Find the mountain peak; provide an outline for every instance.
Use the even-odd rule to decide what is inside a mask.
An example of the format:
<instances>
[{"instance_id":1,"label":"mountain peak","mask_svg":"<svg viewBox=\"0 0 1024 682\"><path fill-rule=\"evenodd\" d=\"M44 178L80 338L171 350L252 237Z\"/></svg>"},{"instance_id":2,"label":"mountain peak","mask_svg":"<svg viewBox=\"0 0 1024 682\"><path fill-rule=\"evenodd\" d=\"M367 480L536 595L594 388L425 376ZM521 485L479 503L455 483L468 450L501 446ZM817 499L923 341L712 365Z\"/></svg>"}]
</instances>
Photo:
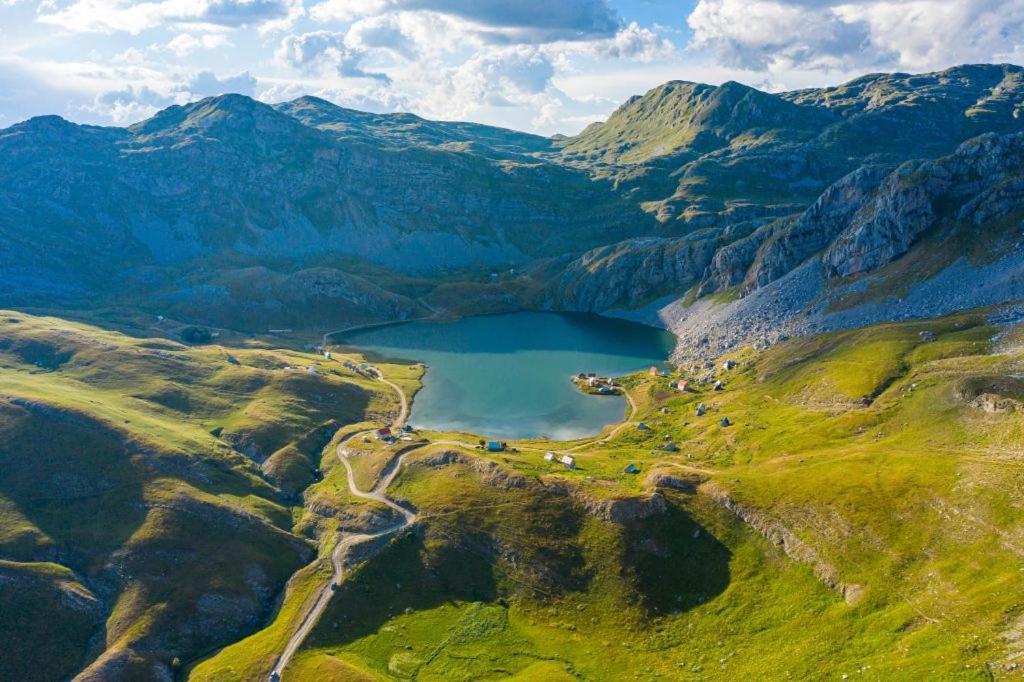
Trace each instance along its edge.
<instances>
[{"instance_id":1,"label":"mountain peak","mask_svg":"<svg viewBox=\"0 0 1024 682\"><path fill-rule=\"evenodd\" d=\"M264 135L269 134L294 133L305 127L300 122L269 105L240 94L231 93L206 98L186 105L175 105L159 112L152 117L128 128L135 135L150 141L159 137L169 136L177 138L199 136L234 137L250 134Z\"/></svg>"},{"instance_id":2,"label":"mountain peak","mask_svg":"<svg viewBox=\"0 0 1024 682\"><path fill-rule=\"evenodd\" d=\"M674 80L653 88L643 95L630 98L603 123L590 126L580 134L561 143L569 158L600 159L604 162L642 163L654 158L686 151L707 151L724 146L737 137L770 129L784 130L797 136L805 136L825 122L826 114L794 105L773 94L765 93L735 81L728 81L718 86L707 84Z\"/></svg>"}]
</instances>

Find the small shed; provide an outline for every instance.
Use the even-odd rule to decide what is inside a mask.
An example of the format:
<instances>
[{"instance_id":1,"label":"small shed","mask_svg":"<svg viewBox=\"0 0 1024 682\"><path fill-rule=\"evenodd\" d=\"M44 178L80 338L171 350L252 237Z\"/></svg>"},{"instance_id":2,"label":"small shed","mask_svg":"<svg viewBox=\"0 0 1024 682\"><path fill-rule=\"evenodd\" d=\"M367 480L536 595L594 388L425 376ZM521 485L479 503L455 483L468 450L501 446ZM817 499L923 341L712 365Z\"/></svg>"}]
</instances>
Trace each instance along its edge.
<instances>
[{"instance_id":1,"label":"small shed","mask_svg":"<svg viewBox=\"0 0 1024 682\"><path fill-rule=\"evenodd\" d=\"M556 455L552 452L548 451L544 456L544 460L548 462L552 462L556 461Z\"/></svg>"},{"instance_id":2,"label":"small shed","mask_svg":"<svg viewBox=\"0 0 1024 682\"><path fill-rule=\"evenodd\" d=\"M720 425L723 427L727 427L731 425L731 422L727 416L724 416L720 421Z\"/></svg>"},{"instance_id":3,"label":"small shed","mask_svg":"<svg viewBox=\"0 0 1024 682\"><path fill-rule=\"evenodd\" d=\"M672 452L679 452L679 447L674 443L670 442L665 444L663 448L665 451Z\"/></svg>"},{"instance_id":4,"label":"small shed","mask_svg":"<svg viewBox=\"0 0 1024 682\"><path fill-rule=\"evenodd\" d=\"M649 369L649 375L655 377L660 376L660 371L657 367L652 365Z\"/></svg>"},{"instance_id":5,"label":"small shed","mask_svg":"<svg viewBox=\"0 0 1024 682\"><path fill-rule=\"evenodd\" d=\"M629 474L636 474L640 471L637 466L631 463L624 468L624 473Z\"/></svg>"},{"instance_id":6,"label":"small shed","mask_svg":"<svg viewBox=\"0 0 1024 682\"><path fill-rule=\"evenodd\" d=\"M574 457L570 455L563 455L559 458L559 462L565 466L570 469L574 469L576 465Z\"/></svg>"},{"instance_id":7,"label":"small shed","mask_svg":"<svg viewBox=\"0 0 1024 682\"><path fill-rule=\"evenodd\" d=\"M486 449L491 452L500 452L505 450L505 443L496 440L492 440L487 442Z\"/></svg>"},{"instance_id":8,"label":"small shed","mask_svg":"<svg viewBox=\"0 0 1024 682\"><path fill-rule=\"evenodd\" d=\"M706 415L707 407L703 402L697 405L696 414L698 417Z\"/></svg>"},{"instance_id":9,"label":"small shed","mask_svg":"<svg viewBox=\"0 0 1024 682\"><path fill-rule=\"evenodd\" d=\"M639 422L636 428L639 430L649 430L649 429L648 425L644 422Z\"/></svg>"},{"instance_id":10,"label":"small shed","mask_svg":"<svg viewBox=\"0 0 1024 682\"><path fill-rule=\"evenodd\" d=\"M721 380L716 380L714 384L714 390L719 391L723 390L725 385Z\"/></svg>"}]
</instances>

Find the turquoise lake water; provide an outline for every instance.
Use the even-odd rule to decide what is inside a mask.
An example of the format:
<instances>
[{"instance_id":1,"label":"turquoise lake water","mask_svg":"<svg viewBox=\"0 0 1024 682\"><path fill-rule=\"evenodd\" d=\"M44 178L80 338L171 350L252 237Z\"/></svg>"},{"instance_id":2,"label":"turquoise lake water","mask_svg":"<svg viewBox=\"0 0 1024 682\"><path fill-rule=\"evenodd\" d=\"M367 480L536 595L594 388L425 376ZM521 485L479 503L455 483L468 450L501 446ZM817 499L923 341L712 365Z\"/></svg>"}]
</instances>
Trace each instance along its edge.
<instances>
[{"instance_id":1,"label":"turquoise lake water","mask_svg":"<svg viewBox=\"0 0 1024 682\"><path fill-rule=\"evenodd\" d=\"M415 396L409 422L417 428L470 432L486 438L509 439L543 437L566 440L599 433L605 425L622 420L627 404L621 396L594 396L581 393L568 378L581 371L613 376L622 375L664 362L674 347L674 337L666 332L638 324L591 315L524 312L466 318L455 322L412 322L349 333L342 342L386 357L423 362L428 366L421 391Z\"/></svg>"}]
</instances>

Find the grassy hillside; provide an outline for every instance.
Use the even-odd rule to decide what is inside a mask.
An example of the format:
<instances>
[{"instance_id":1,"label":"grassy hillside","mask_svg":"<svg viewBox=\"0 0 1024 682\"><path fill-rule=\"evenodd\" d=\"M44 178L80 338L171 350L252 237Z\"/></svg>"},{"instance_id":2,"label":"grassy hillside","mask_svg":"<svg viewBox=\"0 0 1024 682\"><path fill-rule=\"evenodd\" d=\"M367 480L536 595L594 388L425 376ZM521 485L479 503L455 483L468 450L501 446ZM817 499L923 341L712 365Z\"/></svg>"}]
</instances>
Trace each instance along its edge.
<instances>
[{"instance_id":1,"label":"grassy hillside","mask_svg":"<svg viewBox=\"0 0 1024 682\"><path fill-rule=\"evenodd\" d=\"M687 371L692 377L712 374L726 382L721 392L699 382L693 394L670 390L666 380L637 376L630 382L649 430L626 428L608 444L581 447L572 473L542 461L543 446L521 443L518 452L488 458L471 449L435 446L411 460L391 490L421 510L422 522L348 579L285 679L623 679L729 679L744 678L987 679L1008 676L1022 655L1020 563L1024 547L1020 453L1024 400L1022 336L989 326L979 313L924 323L896 324L787 342L761 354L740 354L734 369ZM652 504L619 501L648 495L658 485L666 511L649 515ZM641 467L640 475L622 473L629 461ZM666 435L680 451L665 451Z\"/></svg>"},{"instance_id":2,"label":"grassy hillside","mask_svg":"<svg viewBox=\"0 0 1024 682\"><path fill-rule=\"evenodd\" d=\"M319 478L320 452L340 426L392 413L396 399L377 384L309 354L259 347L188 346L162 339L131 337L78 323L5 311L0 316L0 568L4 582L24 589L0 591L0 639L7 653L0 661L0 679L59 680L88 666L87 679L158 676L196 656L234 641L260 626L288 578L316 554L314 542L292 530L301 515L296 492Z\"/></svg>"},{"instance_id":3,"label":"grassy hillside","mask_svg":"<svg viewBox=\"0 0 1024 682\"><path fill-rule=\"evenodd\" d=\"M353 497L335 450L344 441L359 488L371 489L398 451L411 450L387 495L417 508L420 521L378 548L360 547L320 621L284 674L285 680L670 679L862 678L867 679L985 679L1009 677L1024 654L1020 445L1024 420L1024 336L1018 329L993 327L982 312L792 340L762 352L743 351L711 368L681 368L693 390L684 393L645 373L624 380L638 409L631 425L571 444L523 441L507 453L484 453L469 435L423 433L393 446L362 438L362 431L393 419L396 401L378 382L345 371L340 362L258 343L191 347L23 313L1 313L0 321L0 581L20 589L0 591L0 634L8 652L0 678L58 679L86 668L85 679L151 678L158 675L219 682L264 679L331 575L327 559L341 533L388 525L394 513L382 504ZM410 394L416 390L422 365L381 367ZM549 449L572 451L575 471L542 459Z\"/></svg>"}]
</instances>

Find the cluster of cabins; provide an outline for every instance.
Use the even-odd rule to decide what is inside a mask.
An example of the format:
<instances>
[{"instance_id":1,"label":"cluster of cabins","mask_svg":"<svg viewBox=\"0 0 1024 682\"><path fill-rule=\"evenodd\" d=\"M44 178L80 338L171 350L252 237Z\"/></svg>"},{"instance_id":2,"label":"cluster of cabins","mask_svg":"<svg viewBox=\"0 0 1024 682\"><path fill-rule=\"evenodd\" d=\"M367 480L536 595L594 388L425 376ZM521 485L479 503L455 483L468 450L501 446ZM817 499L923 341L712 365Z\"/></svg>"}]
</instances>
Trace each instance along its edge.
<instances>
[{"instance_id":1,"label":"cluster of cabins","mask_svg":"<svg viewBox=\"0 0 1024 682\"><path fill-rule=\"evenodd\" d=\"M684 378L684 371L679 369L679 379L669 381L669 387L681 392L693 392L691 380ZM709 372L697 381L702 384L712 384L715 391L719 391L724 390L725 386L723 381L715 377L713 373ZM663 377L667 378L670 376L668 371L662 370L655 366L651 366L649 370L650 377ZM738 366L736 360L728 359L722 365L722 370L729 371Z\"/></svg>"},{"instance_id":2,"label":"cluster of cabins","mask_svg":"<svg viewBox=\"0 0 1024 682\"><path fill-rule=\"evenodd\" d=\"M413 430L412 426L406 425L399 429L392 429L388 427L384 427L377 429L374 433L375 437L382 442L390 444L400 440L413 440L409 435Z\"/></svg>"},{"instance_id":3,"label":"cluster of cabins","mask_svg":"<svg viewBox=\"0 0 1024 682\"><path fill-rule=\"evenodd\" d=\"M576 464L575 459L573 456L566 454L559 455L554 452L549 451L544 456L544 460L551 463L559 463L570 469L576 469Z\"/></svg>"},{"instance_id":4,"label":"cluster of cabins","mask_svg":"<svg viewBox=\"0 0 1024 682\"><path fill-rule=\"evenodd\" d=\"M595 373L580 373L570 378L578 387L587 392L592 392L604 395L610 395L619 393L619 387L612 378L599 376Z\"/></svg>"},{"instance_id":5,"label":"cluster of cabins","mask_svg":"<svg viewBox=\"0 0 1024 682\"><path fill-rule=\"evenodd\" d=\"M343 368L371 379L377 378L377 372L372 366L367 363L363 362L357 364L351 361L347 360L343 362Z\"/></svg>"}]
</instances>

